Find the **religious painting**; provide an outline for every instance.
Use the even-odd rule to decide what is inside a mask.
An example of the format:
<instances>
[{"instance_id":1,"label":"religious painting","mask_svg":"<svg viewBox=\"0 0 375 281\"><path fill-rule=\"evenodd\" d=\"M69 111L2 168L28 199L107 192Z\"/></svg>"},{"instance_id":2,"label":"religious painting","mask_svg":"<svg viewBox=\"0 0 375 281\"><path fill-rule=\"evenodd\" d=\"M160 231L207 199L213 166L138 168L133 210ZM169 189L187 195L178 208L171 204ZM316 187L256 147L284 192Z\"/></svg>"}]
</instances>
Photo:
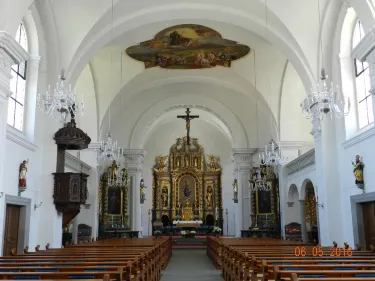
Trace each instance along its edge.
<instances>
[{"instance_id":1,"label":"religious painting","mask_svg":"<svg viewBox=\"0 0 375 281\"><path fill-rule=\"evenodd\" d=\"M126 49L126 53L134 59L139 61L144 62L146 68L158 67L170 69L195 69L210 68L218 66L230 67L232 61L239 59L245 56L250 52L250 48L246 45L240 44L234 41L222 38L222 35L213 29L201 25L189 24L184 24L167 28L161 31L152 39Z\"/></svg>"},{"instance_id":2,"label":"religious painting","mask_svg":"<svg viewBox=\"0 0 375 281\"><path fill-rule=\"evenodd\" d=\"M116 215L120 215L121 213L121 206L122 198L121 189L119 188L109 188L108 191L108 214Z\"/></svg>"},{"instance_id":3,"label":"religious painting","mask_svg":"<svg viewBox=\"0 0 375 281\"><path fill-rule=\"evenodd\" d=\"M257 190L256 195L257 193L257 213L260 214L271 214L272 212L272 201L271 194L272 184L271 182L267 182L267 188Z\"/></svg>"},{"instance_id":4,"label":"religious painting","mask_svg":"<svg viewBox=\"0 0 375 281\"><path fill-rule=\"evenodd\" d=\"M185 206L188 201L190 202L187 204L192 204L195 200L195 182L194 178L190 175L186 175L182 177L181 178L179 184L179 194L180 202Z\"/></svg>"}]
</instances>

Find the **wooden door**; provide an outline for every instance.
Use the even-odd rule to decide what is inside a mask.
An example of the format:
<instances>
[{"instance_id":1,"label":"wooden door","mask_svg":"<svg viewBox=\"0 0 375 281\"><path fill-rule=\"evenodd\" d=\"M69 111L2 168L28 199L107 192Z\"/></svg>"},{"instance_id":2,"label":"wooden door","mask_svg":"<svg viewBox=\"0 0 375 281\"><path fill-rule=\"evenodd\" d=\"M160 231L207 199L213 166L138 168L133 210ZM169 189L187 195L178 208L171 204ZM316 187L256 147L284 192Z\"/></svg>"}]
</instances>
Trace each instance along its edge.
<instances>
[{"instance_id":1,"label":"wooden door","mask_svg":"<svg viewBox=\"0 0 375 281\"><path fill-rule=\"evenodd\" d=\"M6 211L5 233L4 234L4 244L3 255L5 256L10 255L10 251L14 248L17 249L18 241L19 226L20 212L20 206L15 205L7 204Z\"/></svg>"},{"instance_id":2,"label":"wooden door","mask_svg":"<svg viewBox=\"0 0 375 281\"><path fill-rule=\"evenodd\" d=\"M364 203L362 204L363 216L365 232L366 243L366 247L368 250L370 245L375 245L375 202L367 202L369 203Z\"/></svg>"}]
</instances>

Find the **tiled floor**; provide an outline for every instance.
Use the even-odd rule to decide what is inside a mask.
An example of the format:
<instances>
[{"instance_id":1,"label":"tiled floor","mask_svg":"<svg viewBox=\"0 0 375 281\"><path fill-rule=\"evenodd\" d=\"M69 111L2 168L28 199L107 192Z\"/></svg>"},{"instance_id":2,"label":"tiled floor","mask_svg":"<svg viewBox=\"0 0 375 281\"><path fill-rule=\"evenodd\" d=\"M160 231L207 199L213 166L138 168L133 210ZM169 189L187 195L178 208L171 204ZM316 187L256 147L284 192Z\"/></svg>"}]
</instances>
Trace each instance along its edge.
<instances>
[{"instance_id":1,"label":"tiled floor","mask_svg":"<svg viewBox=\"0 0 375 281\"><path fill-rule=\"evenodd\" d=\"M206 254L206 250L196 249L189 250L187 249L174 249L172 257L170 261L166 270L162 272L162 276L161 281L223 281L221 274L221 270L216 270L212 262Z\"/></svg>"}]
</instances>

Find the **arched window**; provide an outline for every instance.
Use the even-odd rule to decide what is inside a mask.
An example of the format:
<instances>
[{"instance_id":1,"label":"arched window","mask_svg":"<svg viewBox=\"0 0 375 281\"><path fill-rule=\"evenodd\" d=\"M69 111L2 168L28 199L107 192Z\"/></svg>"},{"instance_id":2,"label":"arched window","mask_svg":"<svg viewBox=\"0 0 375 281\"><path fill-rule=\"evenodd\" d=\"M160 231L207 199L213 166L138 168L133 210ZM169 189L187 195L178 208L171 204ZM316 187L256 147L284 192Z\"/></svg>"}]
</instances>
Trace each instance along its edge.
<instances>
[{"instance_id":1,"label":"arched window","mask_svg":"<svg viewBox=\"0 0 375 281\"><path fill-rule=\"evenodd\" d=\"M370 91L371 89L369 69L369 66L367 62L362 62L356 59L354 60L355 78L355 82L356 94L358 110L358 124L360 129L374 122L372 98ZM352 40L352 47L354 48L361 41L365 34L360 21L357 21L354 28Z\"/></svg>"},{"instance_id":2,"label":"arched window","mask_svg":"<svg viewBox=\"0 0 375 281\"><path fill-rule=\"evenodd\" d=\"M24 106L26 89L27 69L27 62L22 62L21 64L12 66L11 71L12 78L10 84L11 95L9 99L8 108L8 112L7 123L11 126L20 131L23 131L24 111ZM21 23L17 31L15 39L27 52L28 50L28 44L26 31L23 24Z\"/></svg>"}]
</instances>

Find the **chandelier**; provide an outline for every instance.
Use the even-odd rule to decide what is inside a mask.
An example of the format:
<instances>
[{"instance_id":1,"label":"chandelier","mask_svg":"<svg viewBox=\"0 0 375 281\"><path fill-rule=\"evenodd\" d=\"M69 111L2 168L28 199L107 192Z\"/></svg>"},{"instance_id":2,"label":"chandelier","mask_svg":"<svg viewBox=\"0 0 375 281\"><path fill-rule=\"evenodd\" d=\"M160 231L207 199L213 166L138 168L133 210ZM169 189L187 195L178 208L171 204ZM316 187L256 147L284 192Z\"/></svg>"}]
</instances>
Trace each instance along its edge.
<instances>
[{"instance_id":1,"label":"chandelier","mask_svg":"<svg viewBox=\"0 0 375 281\"><path fill-rule=\"evenodd\" d=\"M275 166L279 166L283 164L284 159L281 154L281 151L276 142L272 139L271 140L268 145L265 146L265 151L259 154L260 160L266 165Z\"/></svg>"},{"instance_id":2,"label":"chandelier","mask_svg":"<svg viewBox=\"0 0 375 281\"><path fill-rule=\"evenodd\" d=\"M108 133L107 136L107 140L105 141L101 141L100 144L99 153L100 153L98 158L100 158L104 160L115 160L121 157L122 151L122 150L118 148L117 143L117 141L114 141L112 138L110 133Z\"/></svg>"},{"instance_id":3,"label":"chandelier","mask_svg":"<svg viewBox=\"0 0 375 281\"><path fill-rule=\"evenodd\" d=\"M66 119L70 114L73 119L77 112L78 111L83 112L84 109L83 96L80 104L76 104L76 94L73 90L70 83L67 89L64 83L66 79L63 69L58 77L59 81L56 83L56 87L51 91L50 84L45 94L38 94L37 99L37 106L49 116L56 119L56 112L60 113L61 121L65 124L67 123Z\"/></svg>"},{"instance_id":4,"label":"chandelier","mask_svg":"<svg viewBox=\"0 0 375 281\"><path fill-rule=\"evenodd\" d=\"M312 89L305 100L301 104L302 111L306 118L322 121L324 117L330 117L332 120L332 117L340 118L348 115L350 108L350 101L348 98L348 109L345 113L345 107L346 105L345 100L342 99L342 95L340 94L338 86L334 89L332 81L329 85L327 81L328 76L323 68L321 71L321 83L317 83L316 90Z\"/></svg>"}]
</instances>

